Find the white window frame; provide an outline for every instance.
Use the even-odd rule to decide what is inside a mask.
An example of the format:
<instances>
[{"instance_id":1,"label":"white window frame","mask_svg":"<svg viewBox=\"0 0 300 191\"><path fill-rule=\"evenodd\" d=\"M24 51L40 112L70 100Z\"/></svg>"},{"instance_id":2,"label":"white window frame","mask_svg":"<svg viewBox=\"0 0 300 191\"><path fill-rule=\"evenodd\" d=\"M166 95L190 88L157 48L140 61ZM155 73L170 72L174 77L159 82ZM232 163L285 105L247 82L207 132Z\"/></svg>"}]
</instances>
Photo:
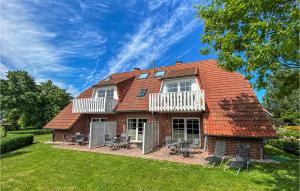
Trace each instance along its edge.
<instances>
[{"instance_id":1,"label":"white window frame","mask_svg":"<svg viewBox=\"0 0 300 191\"><path fill-rule=\"evenodd\" d=\"M137 126L139 125L138 124L138 120L141 119L146 119L148 123L148 118L136 118L132 117L134 118L127 118L127 126L126 124L127 128L127 131L126 131L128 135L129 120L132 119L136 119ZM136 130L136 134L134 140L132 136L131 139L131 141L138 142L142 142L142 140L140 141L136 138L138 138L138 127L137 128ZM142 133L144 133L143 131Z\"/></svg>"},{"instance_id":2,"label":"white window frame","mask_svg":"<svg viewBox=\"0 0 300 191\"><path fill-rule=\"evenodd\" d=\"M181 77L183 78L179 78L169 79L163 80L163 83L162 83L160 92L163 93L168 93L168 84L175 83L177 83L177 92L179 92L181 91L180 87L180 83L183 82L190 82L191 84L191 90L189 91L199 91L200 89L200 87L198 81L196 77Z\"/></svg>"},{"instance_id":3,"label":"white window frame","mask_svg":"<svg viewBox=\"0 0 300 191\"><path fill-rule=\"evenodd\" d=\"M173 131L173 120L176 119L184 119L184 140L187 141L187 119L196 119L198 120L199 128L199 141L201 144L201 123L200 118L196 117L172 117L172 127L171 125L172 133L172 139L174 138Z\"/></svg>"},{"instance_id":4,"label":"white window frame","mask_svg":"<svg viewBox=\"0 0 300 191\"><path fill-rule=\"evenodd\" d=\"M93 97L96 98L98 97L98 90L105 90L105 96L103 97L107 97L107 90L109 90L113 89L114 93L113 95L113 99L118 100L118 95L116 86L105 86L103 87L95 88L94 95Z\"/></svg>"}]
</instances>

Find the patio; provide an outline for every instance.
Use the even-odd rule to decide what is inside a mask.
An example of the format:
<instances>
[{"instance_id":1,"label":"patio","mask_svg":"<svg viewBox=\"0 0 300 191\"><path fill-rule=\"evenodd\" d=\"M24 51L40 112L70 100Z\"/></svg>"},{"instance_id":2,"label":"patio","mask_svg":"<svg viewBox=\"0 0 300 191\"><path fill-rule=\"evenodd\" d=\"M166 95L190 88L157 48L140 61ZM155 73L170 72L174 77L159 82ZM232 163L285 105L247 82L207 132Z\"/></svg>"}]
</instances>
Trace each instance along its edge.
<instances>
[{"instance_id":1,"label":"patio","mask_svg":"<svg viewBox=\"0 0 300 191\"><path fill-rule=\"evenodd\" d=\"M122 148L118 149L112 149L107 146L97 147L98 148L89 149L87 145L86 146L82 146L74 144L55 143L54 146L55 148L64 149L76 150L80 151L93 152L107 154L119 155L131 157L145 158L150 159L167 161L174 162L189 164L206 164L209 162L205 159L209 156L206 152L200 152L199 149L195 149L192 155L192 157L185 157L181 155L170 155L170 149L166 147L163 147L159 148L153 152L143 155L142 153L141 144L131 143L130 143L128 148L126 149Z\"/></svg>"}]
</instances>

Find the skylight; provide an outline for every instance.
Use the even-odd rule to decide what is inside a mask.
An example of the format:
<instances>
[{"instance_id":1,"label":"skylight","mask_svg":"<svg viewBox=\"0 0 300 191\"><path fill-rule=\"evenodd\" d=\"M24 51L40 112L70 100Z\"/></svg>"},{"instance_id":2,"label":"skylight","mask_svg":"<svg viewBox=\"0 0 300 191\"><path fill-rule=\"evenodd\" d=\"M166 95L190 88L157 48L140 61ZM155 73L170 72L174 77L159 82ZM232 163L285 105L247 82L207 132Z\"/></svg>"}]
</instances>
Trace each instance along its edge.
<instances>
[{"instance_id":1,"label":"skylight","mask_svg":"<svg viewBox=\"0 0 300 191\"><path fill-rule=\"evenodd\" d=\"M140 88L138 95L136 96L140 97L144 97L147 91L147 88L142 88L141 90Z\"/></svg>"},{"instance_id":2,"label":"skylight","mask_svg":"<svg viewBox=\"0 0 300 191\"><path fill-rule=\"evenodd\" d=\"M140 74L141 75L137 78L140 79L146 79L148 77L149 73L144 73Z\"/></svg>"},{"instance_id":3,"label":"skylight","mask_svg":"<svg viewBox=\"0 0 300 191\"><path fill-rule=\"evenodd\" d=\"M165 75L165 71L157 71L154 76L155 77L160 77Z\"/></svg>"}]
</instances>

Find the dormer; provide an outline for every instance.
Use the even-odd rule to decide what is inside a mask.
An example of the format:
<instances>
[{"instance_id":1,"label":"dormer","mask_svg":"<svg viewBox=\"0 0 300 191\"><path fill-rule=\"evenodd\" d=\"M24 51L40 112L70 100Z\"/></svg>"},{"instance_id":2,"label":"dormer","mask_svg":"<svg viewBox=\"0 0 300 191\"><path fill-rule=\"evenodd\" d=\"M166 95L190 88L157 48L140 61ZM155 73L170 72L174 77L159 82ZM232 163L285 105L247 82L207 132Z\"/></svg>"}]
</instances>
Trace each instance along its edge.
<instances>
[{"instance_id":1,"label":"dormer","mask_svg":"<svg viewBox=\"0 0 300 191\"><path fill-rule=\"evenodd\" d=\"M197 68L185 68L187 69L175 70L170 70L163 76L161 78L162 81L160 91L159 93L154 93L149 95L149 110L159 112L166 112L195 111L201 111L205 110L204 91L201 89L197 79L198 72Z\"/></svg>"}]
</instances>

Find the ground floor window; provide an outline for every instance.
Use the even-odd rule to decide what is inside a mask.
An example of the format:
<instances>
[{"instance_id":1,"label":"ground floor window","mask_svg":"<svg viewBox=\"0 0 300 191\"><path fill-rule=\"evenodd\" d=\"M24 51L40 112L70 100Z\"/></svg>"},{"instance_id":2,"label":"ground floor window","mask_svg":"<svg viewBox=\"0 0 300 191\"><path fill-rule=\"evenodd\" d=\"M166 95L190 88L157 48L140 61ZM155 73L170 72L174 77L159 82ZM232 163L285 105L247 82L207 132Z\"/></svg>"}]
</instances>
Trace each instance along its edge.
<instances>
[{"instance_id":1,"label":"ground floor window","mask_svg":"<svg viewBox=\"0 0 300 191\"><path fill-rule=\"evenodd\" d=\"M127 129L128 136L131 136L131 140L134 141L142 141L143 137L143 127L145 122L146 124L147 120L148 119L140 118L130 118L127 120L127 124L128 130Z\"/></svg>"},{"instance_id":2,"label":"ground floor window","mask_svg":"<svg viewBox=\"0 0 300 191\"><path fill-rule=\"evenodd\" d=\"M191 142L196 138L200 139L199 138L200 134L200 128L199 119L197 118L173 118L172 123L172 136L174 140L178 140L182 139Z\"/></svg>"},{"instance_id":3,"label":"ground floor window","mask_svg":"<svg viewBox=\"0 0 300 191\"><path fill-rule=\"evenodd\" d=\"M91 121L94 122L103 122L108 120L105 118L92 118Z\"/></svg>"}]
</instances>

